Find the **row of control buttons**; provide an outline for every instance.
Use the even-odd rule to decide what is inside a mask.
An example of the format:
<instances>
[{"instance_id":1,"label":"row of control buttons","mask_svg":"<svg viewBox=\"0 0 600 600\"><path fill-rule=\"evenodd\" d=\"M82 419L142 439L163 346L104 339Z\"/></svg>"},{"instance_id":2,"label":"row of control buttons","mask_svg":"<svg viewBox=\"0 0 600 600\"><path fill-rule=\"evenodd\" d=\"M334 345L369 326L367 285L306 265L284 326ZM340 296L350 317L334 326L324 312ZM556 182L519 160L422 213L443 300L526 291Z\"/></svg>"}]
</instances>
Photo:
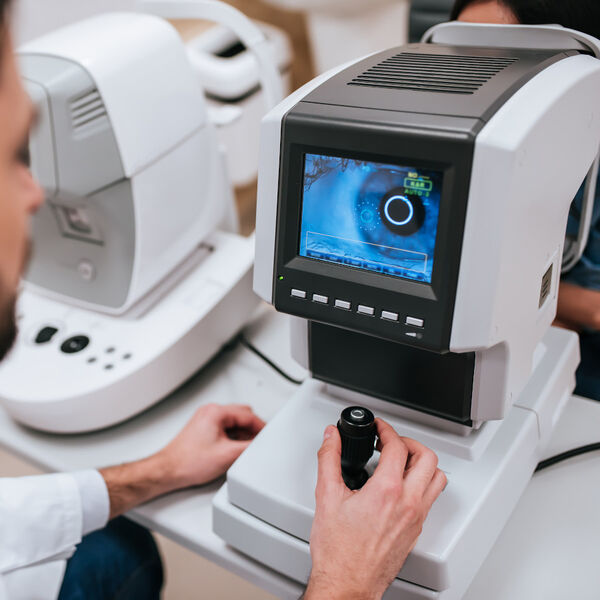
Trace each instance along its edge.
<instances>
[{"instance_id":1,"label":"row of control buttons","mask_svg":"<svg viewBox=\"0 0 600 600\"><path fill-rule=\"evenodd\" d=\"M88 337L84 335L77 335L69 338L61 344L60 348L63 353L70 354L80 352L88 346L90 341ZM34 340L36 344L46 344L50 342L58 332L58 328L53 326L45 326L38 332Z\"/></svg>"},{"instance_id":2,"label":"row of control buttons","mask_svg":"<svg viewBox=\"0 0 600 600\"><path fill-rule=\"evenodd\" d=\"M75 335L65 340L60 346L60 350L66 354L74 354L83 351L90 343L89 337L85 335ZM51 341L58 332L58 328L53 326L44 326L37 334L34 340L36 344L46 344ZM114 346L110 346L105 349L105 354L114 354L117 350ZM133 357L129 351L121 356L122 360L128 360ZM95 357L91 357L87 359L87 363L92 364L99 360ZM108 370L112 369L114 365L108 363L104 368Z\"/></svg>"},{"instance_id":3,"label":"row of control buttons","mask_svg":"<svg viewBox=\"0 0 600 600\"><path fill-rule=\"evenodd\" d=\"M399 313L382 309L381 314L381 319L394 322L399 322ZM416 317L407 316L404 324L422 329L424 326L424 320ZM357 313L367 316L375 316L375 308L370 306L359 304L357 307ZM351 310L351 301L340 299L334 299L334 307L343 310ZM291 296L295 298L304 300L307 299L307 291L293 288L291 290ZM321 304L328 304L329 300L328 296L314 293L312 296L312 301Z\"/></svg>"}]
</instances>

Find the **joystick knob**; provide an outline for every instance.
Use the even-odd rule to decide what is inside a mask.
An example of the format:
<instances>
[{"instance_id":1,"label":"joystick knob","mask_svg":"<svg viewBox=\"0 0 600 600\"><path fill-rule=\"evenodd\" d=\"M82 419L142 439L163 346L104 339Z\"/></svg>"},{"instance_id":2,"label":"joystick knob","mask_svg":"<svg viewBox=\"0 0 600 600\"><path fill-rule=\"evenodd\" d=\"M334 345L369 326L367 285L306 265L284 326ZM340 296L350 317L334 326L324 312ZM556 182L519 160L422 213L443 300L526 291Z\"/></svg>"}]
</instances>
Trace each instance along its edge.
<instances>
[{"instance_id":1,"label":"joystick knob","mask_svg":"<svg viewBox=\"0 0 600 600\"><path fill-rule=\"evenodd\" d=\"M376 427L373 412L363 407L353 406L343 410L337 425L340 434L342 446L341 459L342 475L347 486L351 489L360 489L366 482L368 478L365 466L373 454L376 435Z\"/></svg>"}]
</instances>

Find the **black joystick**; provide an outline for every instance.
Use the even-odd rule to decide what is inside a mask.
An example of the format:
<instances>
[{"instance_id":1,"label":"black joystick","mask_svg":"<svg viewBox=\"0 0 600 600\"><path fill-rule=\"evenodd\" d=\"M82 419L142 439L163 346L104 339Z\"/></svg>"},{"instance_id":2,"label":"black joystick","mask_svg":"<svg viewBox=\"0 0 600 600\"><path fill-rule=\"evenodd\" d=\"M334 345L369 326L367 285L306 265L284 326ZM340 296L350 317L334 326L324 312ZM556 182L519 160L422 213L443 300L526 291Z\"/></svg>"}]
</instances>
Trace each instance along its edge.
<instances>
[{"instance_id":1,"label":"black joystick","mask_svg":"<svg viewBox=\"0 0 600 600\"><path fill-rule=\"evenodd\" d=\"M365 408L354 406L343 410L337 425L340 434L342 446L341 457L342 476L348 488L352 490L359 489L366 483L368 476L365 466L373 454L376 435L376 427L373 413Z\"/></svg>"}]
</instances>

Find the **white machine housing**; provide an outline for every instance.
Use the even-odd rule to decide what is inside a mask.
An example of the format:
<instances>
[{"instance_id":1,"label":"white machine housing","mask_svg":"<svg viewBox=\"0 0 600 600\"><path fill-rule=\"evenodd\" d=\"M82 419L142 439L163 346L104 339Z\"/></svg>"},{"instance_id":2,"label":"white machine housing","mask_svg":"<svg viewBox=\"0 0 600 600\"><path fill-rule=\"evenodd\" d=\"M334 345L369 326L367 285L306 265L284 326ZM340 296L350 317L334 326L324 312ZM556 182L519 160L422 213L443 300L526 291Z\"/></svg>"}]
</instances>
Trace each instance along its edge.
<instances>
[{"instance_id":1,"label":"white machine housing","mask_svg":"<svg viewBox=\"0 0 600 600\"><path fill-rule=\"evenodd\" d=\"M25 82L41 113L40 123L31 136L32 171L44 187L47 202L33 221L33 238L38 240L26 278L36 291L87 308L121 315L180 264L224 218L229 190L214 130L208 119L203 90L187 58L186 49L175 29L162 18L134 13L113 13L94 17L45 35L18 50Z\"/></svg>"},{"instance_id":2,"label":"white machine housing","mask_svg":"<svg viewBox=\"0 0 600 600\"><path fill-rule=\"evenodd\" d=\"M600 118L594 101L599 63L590 55L578 54L559 61L540 72L508 98L475 136L459 272L449 342L445 348L428 348L456 353L476 352L470 419L475 428L486 420L501 419L523 389L531 375L537 347L555 316L564 234L570 203L564 199L573 197L598 153ZM290 110L330 78L350 67L345 65L311 81L268 114L263 121L257 219L257 238L254 289L265 301L273 303L276 288L275 256L280 173L282 122ZM544 40L540 48L562 48L600 55L595 39L557 27L543 28L516 26L509 40L513 47L536 48L536 33ZM452 44L473 34L476 47L486 35L474 25L451 24L433 28L439 37L453 34ZM308 369L307 322L295 326L293 356ZM502 47L502 27L484 26L499 35L488 40L486 47ZM561 178L532 178L530 173L553 173L562 172ZM431 420L410 410L411 418ZM409 328L399 334L413 336L415 330ZM563 166L573 160L567 174ZM396 407L402 414L411 409ZM319 97L306 103L317 104ZM405 343L418 344L405 337ZM544 300L539 301L544 287Z\"/></svg>"},{"instance_id":3,"label":"white machine housing","mask_svg":"<svg viewBox=\"0 0 600 600\"><path fill-rule=\"evenodd\" d=\"M511 49L565 49L567 53L520 82L485 118L476 133L465 197L455 194L450 198L453 212L465 204L454 304L444 342L400 318L391 334L379 322L381 308L400 311L400 306L378 306L366 317L353 351L358 354L374 389L385 374L369 360L372 347L408 346L405 355L436 351L441 356L474 353L474 370L460 375L472 378L470 424L452 422L413 406L350 386L361 361L347 364L347 382L325 377L322 369L306 382L227 473L227 481L213 503L214 531L236 548L296 581L306 582L310 573L309 533L313 517L318 450L324 426L335 422L343 408L360 403L387 419L399 434L415 438L435 450L449 483L429 514L422 535L384 598L392 600L460 600L487 555L526 486L573 387L579 352L575 333L549 327L555 314L558 279L569 205L597 153L600 136L600 65L597 41L559 27L457 25L452 23L436 27L429 39L434 48L411 45L340 67L318 78L277 106L264 120L261 153L255 277L255 291L278 309L296 315L292 323L292 352L300 363L312 370L325 355L327 366L338 365L349 355L342 342L318 349L325 328L340 329L339 340L359 322L349 315L343 328L334 312L324 313L337 297L329 291L295 285L294 271L278 258L285 249L285 223L295 223L297 206L285 207L298 192L288 165L301 165L288 148L291 138L305 152L332 152L342 138L355 156L359 147L366 155L370 136L381 138L381 148L393 148L394 135L419 158L418 143L409 146L387 111L360 109L349 91L342 106L333 105L334 86L318 88L336 79L346 85L374 65L384 70L380 62L404 53L428 52L459 56L484 56L494 48ZM466 123L454 113L441 123L435 115L414 117L400 104L398 121L408 129L417 121L435 162L437 148ZM312 128L319 115L332 121L330 137L322 145L297 136L297 122ZM409 373L397 362L400 378L441 379L441 389L452 371ZM337 140L333 129L341 120L351 123ZM419 103L424 113L435 104L424 97ZM371 129L360 127L360 116L371 119ZM359 299L345 297L357 313ZM366 469L375 469L376 455ZM449 243L443 254L453 252Z\"/></svg>"},{"instance_id":4,"label":"white machine housing","mask_svg":"<svg viewBox=\"0 0 600 600\"><path fill-rule=\"evenodd\" d=\"M574 386L573 374L579 361L578 336L565 330L551 328L544 340L541 360L524 392L504 420L487 422L469 436L447 432L403 418L393 411L390 403L363 396L343 399L326 384L311 378L304 382L248 449L228 471L227 481L213 501L213 528L218 535L235 548L295 581L306 584L311 570L309 539L315 507L314 491L317 479L317 454L325 427L336 422L342 410L356 404L368 407L394 427L398 434L418 440L435 451L449 483L429 514L420 537L402 569L384 596L385 600L460 600L498 537L525 488ZM378 457L376 453L366 468L371 474L376 468Z\"/></svg>"},{"instance_id":5,"label":"white machine housing","mask_svg":"<svg viewBox=\"0 0 600 600\"><path fill-rule=\"evenodd\" d=\"M254 238L238 235L234 198L214 126L209 119L200 79L176 30L160 17L137 13L109 13L72 25L27 44L19 53L26 86L38 108L40 117L29 142L32 171L44 187L47 202L33 220L34 255L18 303L19 334L14 347L0 368L0 403L20 422L45 431L64 433L89 431L118 423L164 398L206 364L247 322L259 303L251 291ZM264 51L265 35L238 11L220 2L143 2L143 8L167 16L212 19L231 26L251 51L257 50L266 108L281 97L279 77L271 55Z\"/></svg>"},{"instance_id":6,"label":"white machine housing","mask_svg":"<svg viewBox=\"0 0 600 600\"><path fill-rule=\"evenodd\" d=\"M259 304L251 292L253 257L253 238L217 230L212 233L184 265L139 304L140 314L116 317L77 307L25 290L20 296L17 307L19 334L14 348L0 367L0 404L18 421L39 430L55 433L80 433L108 427L131 417L166 397L205 365L250 319ZM44 344L35 341L47 327L56 331ZM84 340L68 352L69 340Z\"/></svg>"}]
</instances>

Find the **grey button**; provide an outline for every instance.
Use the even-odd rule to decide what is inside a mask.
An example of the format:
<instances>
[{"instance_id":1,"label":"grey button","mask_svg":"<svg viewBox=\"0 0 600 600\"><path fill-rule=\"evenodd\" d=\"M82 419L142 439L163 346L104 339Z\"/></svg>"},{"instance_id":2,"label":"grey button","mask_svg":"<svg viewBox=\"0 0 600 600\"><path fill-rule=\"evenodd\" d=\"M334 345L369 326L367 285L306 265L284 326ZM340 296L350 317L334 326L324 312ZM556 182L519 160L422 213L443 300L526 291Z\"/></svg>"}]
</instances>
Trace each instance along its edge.
<instances>
[{"instance_id":1,"label":"grey button","mask_svg":"<svg viewBox=\"0 0 600 600\"><path fill-rule=\"evenodd\" d=\"M62 211L63 211L70 229L76 232L86 234L92 234L92 228L88 217L84 210L79 208L61 207Z\"/></svg>"},{"instance_id":2,"label":"grey button","mask_svg":"<svg viewBox=\"0 0 600 600\"><path fill-rule=\"evenodd\" d=\"M369 306L362 305L358 305L357 309L357 313L365 315L372 316L374 315L374 308Z\"/></svg>"},{"instance_id":3,"label":"grey button","mask_svg":"<svg viewBox=\"0 0 600 600\"><path fill-rule=\"evenodd\" d=\"M361 409L353 409L350 414L355 419L363 419L365 416L365 412Z\"/></svg>"},{"instance_id":4,"label":"grey button","mask_svg":"<svg viewBox=\"0 0 600 600\"><path fill-rule=\"evenodd\" d=\"M424 323L423 319L407 316L406 319L406 325L409 325L417 327L423 327Z\"/></svg>"},{"instance_id":5,"label":"grey button","mask_svg":"<svg viewBox=\"0 0 600 600\"><path fill-rule=\"evenodd\" d=\"M398 321L399 317L398 313L383 310L381 314L381 318L386 320L393 321Z\"/></svg>"},{"instance_id":6,"label":"grey button","mask_svg":"<svg viewBox=\"0 0 600 600\"><path fill-rule=\"evenodd\" d=\"M350 310L352 304L348 301L339 299L336 299L334 304L336 308L347 310Z\"/></svg>"},{"instance_id":7,"label":"grey button","mask_svg":"<svg viewBox=\"0 0 600 600\"><path fill-rule=\"evenodd\" d=\"M323 295L317 294L313 294L312 299L315 302L323 304L327 304L328 302L328 297Z\"/></svg>"},{"instance_id":8,"label":"grey button","mask_svg":"<svg viewBox=\"0 0 600 600\"><path fill-rule=\"evenodd\" d=\"M305 299L306 297L306 291L297 289L292 289L291 292L291 296L297 298L301 299Z\"/></svg>"}]
</instances>

